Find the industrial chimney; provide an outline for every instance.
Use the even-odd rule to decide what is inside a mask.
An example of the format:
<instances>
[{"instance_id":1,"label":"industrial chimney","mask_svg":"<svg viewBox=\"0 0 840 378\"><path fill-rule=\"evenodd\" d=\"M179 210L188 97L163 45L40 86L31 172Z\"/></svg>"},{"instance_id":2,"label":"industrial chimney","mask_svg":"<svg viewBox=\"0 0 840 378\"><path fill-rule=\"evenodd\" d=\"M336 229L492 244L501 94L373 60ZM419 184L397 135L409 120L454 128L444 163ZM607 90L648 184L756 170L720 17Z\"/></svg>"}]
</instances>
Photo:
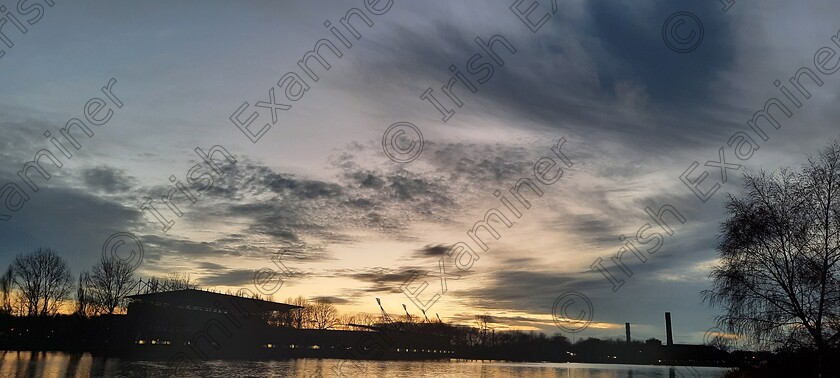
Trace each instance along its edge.
<instances>
[{"instance_id":1,"label":"industrial chimney","mask_svg":"<svg viewBox=\"0 0 840 378\"><path fill-rule=\"evenodd\" d=\"M626 333L626 342L629 343L631 342L630 323L628 322L625 323Z\"/></svg>"},{"instance_id":2,"label":"industrial chimney","mask_svg":"<svg viewBox=\"0 0 840 378\"><path fill-rule=\"evenodd\" d=\"M668 346L672 346L673 344L673 336L672 329L671 316L670 312L665 312L666 328L666 332L667 338L666 345Z\"/></svg>"}]
</instances>

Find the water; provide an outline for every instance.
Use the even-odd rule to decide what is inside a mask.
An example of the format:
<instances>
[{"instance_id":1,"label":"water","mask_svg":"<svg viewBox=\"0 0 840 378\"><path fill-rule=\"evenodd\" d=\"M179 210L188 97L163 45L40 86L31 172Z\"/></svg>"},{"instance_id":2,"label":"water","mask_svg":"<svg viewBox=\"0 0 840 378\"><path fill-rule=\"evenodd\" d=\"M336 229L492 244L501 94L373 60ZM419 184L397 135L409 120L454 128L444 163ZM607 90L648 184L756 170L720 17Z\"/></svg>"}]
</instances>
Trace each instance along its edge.
<instances>
[{"instance_id":1,"label":"water","mask_svg":"<svg viewBox=\"0 0 840 378\"><path fill-rule=\"evenodd\" d=\"M387 378L394 377L432 377L436 378L473 376L488 377L509 377L626 378L669 377L692 378L721 378L727 369L721 368L563 363L537 363L418 361L364 361L329 359L305 359L285 361L210 361L187 367L173 367L160 362L138 361L128 361L115 358L93 357L89 354L72 354L57 352L0 352L0 377L225 377L329 377L342 376Z\"/></svg>"}]
</instances>

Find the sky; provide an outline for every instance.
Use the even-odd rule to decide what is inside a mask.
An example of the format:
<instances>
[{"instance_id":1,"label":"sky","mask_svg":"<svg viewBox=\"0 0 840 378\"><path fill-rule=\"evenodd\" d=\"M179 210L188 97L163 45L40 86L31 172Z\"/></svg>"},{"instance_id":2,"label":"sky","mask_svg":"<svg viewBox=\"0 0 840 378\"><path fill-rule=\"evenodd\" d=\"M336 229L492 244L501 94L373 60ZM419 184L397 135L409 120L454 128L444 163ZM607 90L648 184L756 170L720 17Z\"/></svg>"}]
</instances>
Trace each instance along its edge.
<instances>
[{"instance_id":1,"label":"sky","mask_svg":"<svg viewBox=\"0 0 840 378\"><path fill-rule=\"evenodd\" d=\"M184 272L203 287L219 290L255 289L255 272L274 272L283 285L270 292L274 301L299 296L330 299L344 312L378 313L377 297L391 315L403 314L402 303L415 315L438 292L427 312L450 322L472 323L474 315L491 314L495 329L537 330L571 336L569 324L589 324L573 337L624 337L624 322L631 322L634 339L665 338L663 312L672 312L676 342L699 343L719 312L702 301L707 288L726 197L738 194L743 173L799 165L835 137L840 114L834 104L840 83L830 72L835 67L840 3L816 0L806 5L781 1L557 1L539 0L526 23L520 16L532 2L426 1L328 1L247 2L127 1L39 2L15 14L25 33L6 14L0 60L0 186L0 267L9 264L15 255L46 246L66 257L74 276L89 268L103 255L103 245L113 235L133 235L144 246L137 276L148 277ZM641 250L637 233L645 224L663 240L653 252L626 253L617 265L611 258L629 241ZM391 159L382 144L390 125L410 123L396 139L400 152L417 142L409 159ZM27 175L39 190L35 191L17 174L45 148L62 163L60 168L40 158L49 180L30 168ZM488 248L484 251L468 234L492 209L506 215L510 228L497 216L489 222L499 238L482 229L475 232ZM754 116L772 99L785 103L792 116L772 108L780 128ZM328 70L311 57L302 69L297 63L323 39L334 45L341 57L320 45ZM537 183L542 195L522 189L528 208L508 190L522 179ZM804 66L816 73L821 84L799 77L807 96L788 80ZM60 132L72 118L86 123L91 136L75 125L70 131L81 147L77 149ZM447 254L461 241L475 252L457 265ZM669 213L662 228L644 210L676 209L684 223ZM176 191L172 201L179 215L160 199L180 183L195 199ZM754 143L735 153L732 135L749 135ZM369 19L370 26L357 14L348 19L358 38L341 21L353 8ZM453 114L446 119L425 93L426 89ZM143 204L147 201L172 224L167 229ZM215 152L216 172L195 152ZM522 215L516 218L494 193L498 190ZM774 83L777 79L800 102L797 108ZM598 261L621 284L619 288L592 264ZM558 181L541 184L533 171L537 170ZM489 54L475 39L488 43L499 36ZM413 302L410 297L424 281L429 285ZM440 88L450 82L457 102ZM673 47L688 38L689 52ZM672 14L679 23L663 29ZM64 156L52 137L73 157Z\"/></svg>"}]
</instances>

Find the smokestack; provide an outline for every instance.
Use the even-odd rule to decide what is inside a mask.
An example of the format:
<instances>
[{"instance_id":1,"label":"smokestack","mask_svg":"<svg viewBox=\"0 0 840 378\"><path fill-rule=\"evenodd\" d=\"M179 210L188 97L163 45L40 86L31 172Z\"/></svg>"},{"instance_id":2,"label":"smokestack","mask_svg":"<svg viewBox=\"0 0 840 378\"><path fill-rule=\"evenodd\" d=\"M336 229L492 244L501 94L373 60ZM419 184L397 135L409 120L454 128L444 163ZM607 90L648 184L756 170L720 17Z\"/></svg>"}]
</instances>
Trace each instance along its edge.
<instances>
[{"instance_id":1,"label":"smokestack","mask_svg":"<svg viewBox=\"0 0 840 378\"><path fill-rule=\"evenodd\" d=\"M672 346L673 344L673 338L672 329L671 316L670 312L665 312L666 327L667 341L667 346Z\"/></svg>"},{"instance_id":2,"label":"smokestack","mask_svg":"<svg viewBox=\"0 0 840 378\"><path fill-rule=\"evenodd\" d=\"M626 342L629 343L631 342L630 323L628 321L626 324L625 322L626 334Z\"/></svg>"}]
</instances>

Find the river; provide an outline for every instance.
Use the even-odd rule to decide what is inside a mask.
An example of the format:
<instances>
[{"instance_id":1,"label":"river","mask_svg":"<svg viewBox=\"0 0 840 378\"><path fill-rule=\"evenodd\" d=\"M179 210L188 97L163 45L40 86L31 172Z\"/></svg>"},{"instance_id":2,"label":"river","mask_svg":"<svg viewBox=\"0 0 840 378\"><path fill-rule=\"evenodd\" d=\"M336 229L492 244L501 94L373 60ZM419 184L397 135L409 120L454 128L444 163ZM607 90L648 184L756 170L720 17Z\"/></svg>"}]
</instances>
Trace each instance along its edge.
<instances>
[{"instance_id":1,"label":"river","mask_svg":"<svg viewBox=\"0 0 840 378\"><path fill-rule=\"evenodd\" d=\"M722 377L728 369L722 368L603 364L565 363L535 363L436 361L362 361L331 359L306 359L275 361L208 361L195 365L175 367L159 362L122 360L117 358L94 357L89 354L72 354L57 352L24 352L9 351L0 353L0 377L225 377L331 377L335 376L388 378L393 377L467 377L471 376L490 377L522 377L637 378L649 377L714 378Z\"/></svg>"}]
</instances>

